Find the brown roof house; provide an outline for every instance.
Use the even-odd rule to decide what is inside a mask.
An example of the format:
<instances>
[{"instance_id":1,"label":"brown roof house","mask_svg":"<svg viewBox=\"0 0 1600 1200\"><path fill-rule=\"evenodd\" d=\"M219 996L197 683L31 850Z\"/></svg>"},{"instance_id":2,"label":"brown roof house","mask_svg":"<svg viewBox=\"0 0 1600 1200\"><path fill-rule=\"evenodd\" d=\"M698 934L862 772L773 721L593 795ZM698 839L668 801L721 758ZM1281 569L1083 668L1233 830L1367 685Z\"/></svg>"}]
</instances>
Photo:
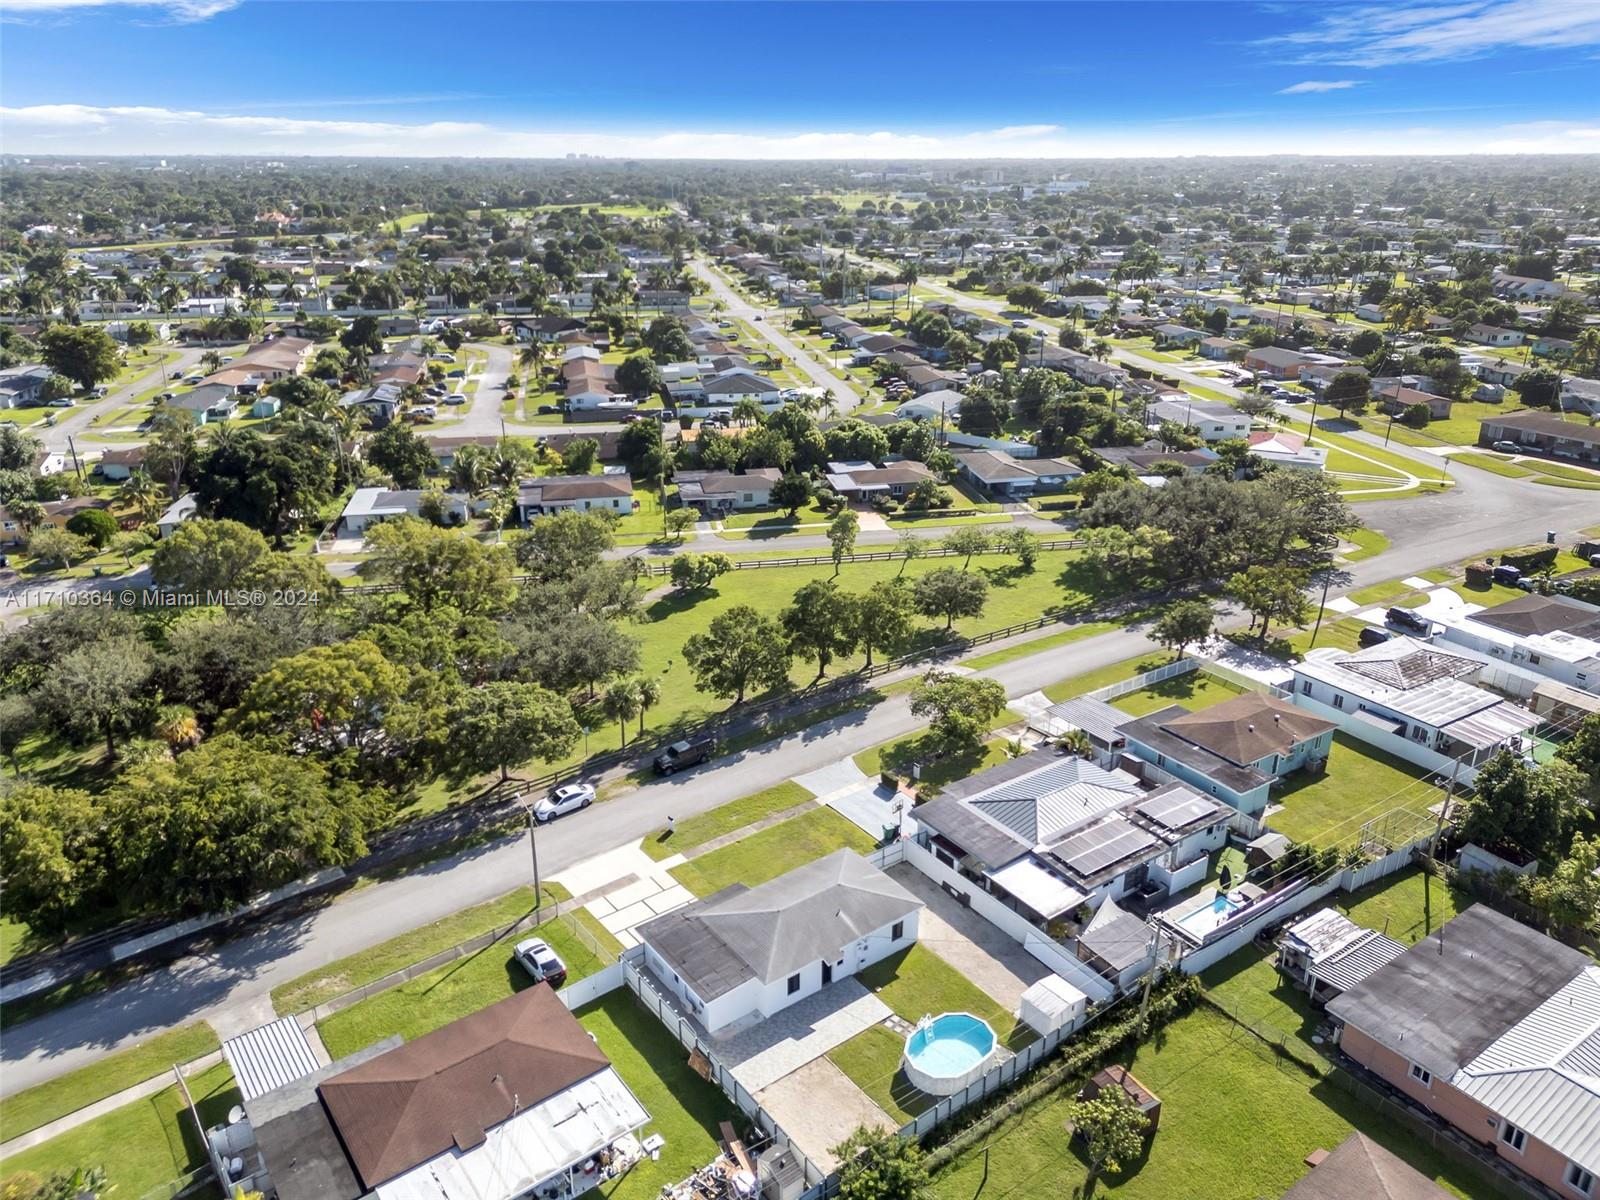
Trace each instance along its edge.
<instances>
[{"instance_id":1,"label":"brown roof house","mask_svg":"<svg viewBox=\"0 0 1600 1200\"><path fill-rule=\"evenodd\" d=\"M1310 1172L1283 1194L1282 1200L1444 1200L1452 1194L1361 1132L1355 1130L1331 1154L1319 1150L1311 1157L1318 1158Z\"/></svg>"},{"instance_id":2,"label":"brown roof house","mask_svg":"<svg viewBox=\"0 0 1600 1200\"><path fill-rule=\"evenodd\" d=\"M649 1116L588 1033L549 986L534 986L415 1040L380 1053L362 1052L252 1099L246 1106L259 1149L281 1200L349 1200L388 1185L384 1193L418 1198L470 1194L483 1200L504 1200L523 1195L578 1195L601 1181L600 1155L647 1124Z\"/></svg>"},{"instance_id":3,"label":"brown roof house","mask_svg":"<svg viewBox=\"0 0 1600 1200\"><path fill-rule=\"evenodd\" d=\"M1298 769L1326 761L1337 724L1271 695L1249 693L1193 713L1176 704L1124 725L1121 730L1133 755L1250 815L1258 815L1266 806L1271 783Z\"/></svg>"}]
</instances>

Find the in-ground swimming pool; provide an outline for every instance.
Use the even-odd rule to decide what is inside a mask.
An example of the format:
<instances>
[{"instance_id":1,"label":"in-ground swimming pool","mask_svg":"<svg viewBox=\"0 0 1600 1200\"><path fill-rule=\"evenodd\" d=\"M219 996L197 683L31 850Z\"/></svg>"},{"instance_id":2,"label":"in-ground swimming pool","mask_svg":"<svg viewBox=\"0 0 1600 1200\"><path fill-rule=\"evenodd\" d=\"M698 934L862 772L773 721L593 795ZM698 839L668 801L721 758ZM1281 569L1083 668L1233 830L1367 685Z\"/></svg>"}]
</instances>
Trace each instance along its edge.
<instances>
[{"instance_id":1,"label":"in-ground swimming pool","mask_svg":"<svg viewBox=\"0 0 1600 1200\"><path fill-rule=\"evenodd\" d=\"M1176 923L1184 929L1199 938L1203 938L1245 905L1242 897L1217 892L1209 901L1203 901L1178 917Z\"/></svg>"},{"instance_id":2,"label":"in-ground swimming pool","mask_svg":"<svg viewBox=\"0 0 1600 1200\"><path fill-rule=\"evenodd\" d=\"M993 1030L984 1020L967 1013L948 1013L935 1017L924 1017L906 1041L903 1064L908 1080L923 1092L934 1095L953 1095L983 1076L993 1064L998 1043Z\"/></svg>"}]
</instances>

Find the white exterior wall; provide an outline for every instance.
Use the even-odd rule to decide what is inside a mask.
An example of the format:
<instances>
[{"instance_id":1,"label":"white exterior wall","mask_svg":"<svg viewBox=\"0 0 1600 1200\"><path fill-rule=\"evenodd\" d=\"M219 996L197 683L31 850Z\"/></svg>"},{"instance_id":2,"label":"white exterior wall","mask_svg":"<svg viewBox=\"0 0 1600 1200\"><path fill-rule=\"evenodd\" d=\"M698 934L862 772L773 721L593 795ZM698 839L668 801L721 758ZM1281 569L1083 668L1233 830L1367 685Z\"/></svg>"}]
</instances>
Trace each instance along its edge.
<instances>
[{"instance_id":1,"label":"white exterior wall","mask_svg":"<svg viewBox=\"0 0 1600 1200\"><path fill-rule=\"evenodd\" d=\"M1353 717L1354 707L1349 697L1345 699L1346 708L1342 710L1315 698L1317 685L1313 683L1313 694L1300 693L1298 677L1294 702L1314 714L1338 722L1342 731L1379 749L1403 759L1428 772L1450 775L1454 771L1459 782L1467 786L1476 780L1478 769L1462 760L1457 771L1456 761L1422 743L1406 738L1402 738ZM1330 761L1330 770L1337 770L1337 762Z\"/></svg>"},{"instance_id":2,"label":"white exterior wall","mask_svg":"<svg viewBox=\"0 0 1600 1200\"><path fill-rule=\"evenodd\" d=\"M1544 679L1554 680L1583 691L1600 693L1600 664L1592 659L1569 661L1531 651L1518 643L1509 647L1494 638L1480 634L1473 629L1471 622L1437 625L1436 640L1442 640L1493 660L1515 674L1528 676L1535 686ZM1532 694L1533 687L1506 689L1525 699Z\"/></svg>"}]
</instances>

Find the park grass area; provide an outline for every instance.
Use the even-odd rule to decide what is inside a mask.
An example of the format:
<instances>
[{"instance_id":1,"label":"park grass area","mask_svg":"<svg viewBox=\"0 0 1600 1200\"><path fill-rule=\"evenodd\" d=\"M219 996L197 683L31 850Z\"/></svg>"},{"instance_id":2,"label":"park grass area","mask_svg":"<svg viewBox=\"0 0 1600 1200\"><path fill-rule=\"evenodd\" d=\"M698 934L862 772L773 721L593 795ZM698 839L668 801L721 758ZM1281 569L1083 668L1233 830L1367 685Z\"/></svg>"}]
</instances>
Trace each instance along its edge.
<instances>
[{"instance_id":1,"label":"park grass area","mask_svg":"<svg viewBox=\"0 0 1600 1200\"><path fill-rule=\"evenodd\" d=\"M1139 1157L1097 1181L1093 1194L1113 1200L1160 1200L1203 1193L1209 1200L1249 1200L1282 1194L1306 1172L1305 1157L1318 1148L1331 1150L1357 1128L1458 1196L1482 1196L1481 1182L1342 1089L1280 1059L1253 1034L1212 1009L1202 1008L1181 1018L1119 1060L1164 1101L1160 1128ZM1002 1124L985 1142L1003 1152L986 1154L982 1145L960 1155L936 1176L931 1191L935 1200L1062 1194L1081 1185L1088 1168L1080 1146L1063 1133L1074 1089L1065 1087ZM1249 1119L1241 1119L1240 1104L1248 1104Z\"/></svg>"},{"instance_id":2,"label":"park grass area","mask_svg":"<svg viewBox=\"0 0 1600 1200\"><path fill-rule=\"evenodd\" d=\"M176 1084L149 1097L134 1101L0 1161L0 1180L25 1171L45 1179L54 1174L70 1174L80 1167L100 1165L105 1169L109 1186L104 1190L126 1200L139 1200L148 1193L184 1182L191 1173L209 1170L206 1153L180 1089ZM187 1084L204 1126L225 1123L228 1111L242 1099L229 1068L224 1063L189 1078Z\"/></svg>"},{"instance_id":3,"label":"park grass area","mask_svg":"<svg viewBox=\"0 0 1600 1200\"><path fill-rule=\"evenodd\" d=\"M904 1020L914 1023L929 1013L967 1012L986 1020L1002 1042L1015 1050L1033 1039L1034 1033L963 975L923 945L914 945L861 971L856 978ZM938 1100L922 1092L907 1080L902 1067L905 1038L884 1026L876 1024L831 1050L827 1057L897 1123L905 1124Z\"/></svg>"},{"instance_id":4,"label":"park grass area","mask_svg":"<svg viewBox=\"0 0 1600 1200\"><path fill-rule=\"evenodd\" d=\"M1169 656L1156 652L1151 652L1064 679L1043 689L1046 697L1055 703L1081 696L1146 672L1172 661Z\"/></svg>"},{"instance_id":5,"label":"park grass area","mask_svg":"<svg viewBox=\"0 0 1600 1200\"><path fill-rule=\"evenodd\" d=\"M0 1126L8 1140L22 1135L81 1108L218 1049L220 1043L213 1029L202 1021L151 1038L138 1045L110 1055L90 1065L49 1080L0 1101Z\"/></svg>"},{"instance_id":6,"label":"park grass area","mask_svg":"<svg viewBox=\"0 0 1600 1200\"><path fill-rule=\"evenodd\" d=\"M464 909L438 921L424 925L275 987L270 994L275 1012L281 1015L293 1014L310 1008L493 929L512 924L532 911L534 898L533 887L521 887L491 901ZM554 904L571 897L564 886L552 883L540 886L545 903Z\"/></svg>"},{"instance_id":7,"label":"park grass area","mask_svg":"<svg viewBox=\"0 0 1600 1200\"><path fill-rule=\"evenodd\" d=\"M644 837L640 847L650 858L660 861L674 854L687 853L706 843L814 800L814 793L791 779L679 822L670 836L664 827Z\"/></svg>"},{"instance_id":8,"label":"park grass area","mask_svg":"<svg viewBox=\"0 0 1600 1200\"><path fill-rule=\"evenodd\" d=\"M510 953L514 942L533 935L544 939L566 965L572 983L614 962L622 947L588 910L581 910L546 922L525 933L513 935L388 990L372 995L316 1023L331 1058L339 1059L395 1033L408 1041L448 1024L533 985L531 979Z\"/></svg>"},{"instance_id":9,"label":"park grass area","mask_svg":"<svg viewBox=\"0 0 1600 1200\"><path fill-rule=\"evenodd\" d=\"M1355 548L1340 555L1347 562L1357 561L1372 556L1389 548L1391 540L1377 529L1361 528L1349 532L1344 535L1344 540Z\"/></svg>"},{"instance_id":10,"label":"park grass area","mask_svg":"<svg viewBox=\"0 0 1600 1200\"><path fill-rule=\"evenodd\" d=\"M1196 670L1161 681L1148 687L1111 700L1113 707L1141 717L1178 703L1192 712L1234 699L1243 693L1242 689L1202 670Z\"/></svg>"},{"instance_id":11,"label":"park grass area","mask_svg":"<svg viewBox=\"0 0 1600 1200\"><path fill-rule=\"evenodd\" d=\"M755 887L804 864L846 848L863 855L874 849L874 840L853 823L828 808L817 807L671 869L670 874L697 896L707 896L735 882Z\"/></svg>"},{"instance_id":12,"label":"park grass area","mask_svg":"<svg viewBox=\"0 0 1600 1200\"><path fill-rule=\"evenodd\" d=\"M1266 817L1269 826L1298 842L1308 842L1322 846L1351 845L1365 822L1379 818L1398 808L1425 818L1428 806L1442 799L1437 790L1424 784L1418 772L1405 761L1381 751L1342 732L1335 732L1326 770L1319 773L1300 771L1288 776L1272 794L1272 802L1283 806Z\"/></svg>"},{"instance_id":13,"label":"park grass area","mask_svg":"<svg viewBox=\"0 0 1600 1200\"><path fill-rule=\"evenodd\" d=\"M575 1015L610 1060L613 1068L652 1118L640 1133L641 1138L657 1132L666 1139L658 1161L643 1160L617 1179L602 1184L592 1193L607 1200L656 1200L666 1185L676 1184L719 1155L719 1124L726 1120L741 1128L745 1121L720 1089L702 1078L689 1066L687 1051L659 1021L639 1005L629 991L620 988L575 1011Z\"/></svg>"}]
</instances>

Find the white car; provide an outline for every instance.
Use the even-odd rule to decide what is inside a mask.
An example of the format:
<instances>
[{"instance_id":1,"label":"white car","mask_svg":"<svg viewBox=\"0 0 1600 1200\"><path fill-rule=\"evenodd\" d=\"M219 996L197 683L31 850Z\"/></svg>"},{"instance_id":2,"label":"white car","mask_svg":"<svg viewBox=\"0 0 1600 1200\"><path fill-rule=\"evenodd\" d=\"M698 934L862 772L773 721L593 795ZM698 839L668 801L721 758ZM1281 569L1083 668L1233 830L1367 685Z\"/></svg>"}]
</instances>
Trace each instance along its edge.
<instances>
[{"instance_id":1,"label":"white car","mask_svg":"<svg viewBox=\"0 0 1600 1200\"><path fill-rule=\"evenodd\" d=\"M567 969L560 958L543 939L529 938L514 946L514 958L527 972L535 983L548 982L552 988L559 988L567 979Z\"/></svg>"},{"instance_id":2,"label":"white car","mask_svg":"<svg viewBox=\"0 0 1600 1200\"><path fill-rule=\"evenodd\" d=\"M537 821L545 823L561 815L587 808L595 799L596 791L592 785L584 783L569 783L556 788L546 797L535 803L534 814Z\"/></svg>"}]
</instances>

